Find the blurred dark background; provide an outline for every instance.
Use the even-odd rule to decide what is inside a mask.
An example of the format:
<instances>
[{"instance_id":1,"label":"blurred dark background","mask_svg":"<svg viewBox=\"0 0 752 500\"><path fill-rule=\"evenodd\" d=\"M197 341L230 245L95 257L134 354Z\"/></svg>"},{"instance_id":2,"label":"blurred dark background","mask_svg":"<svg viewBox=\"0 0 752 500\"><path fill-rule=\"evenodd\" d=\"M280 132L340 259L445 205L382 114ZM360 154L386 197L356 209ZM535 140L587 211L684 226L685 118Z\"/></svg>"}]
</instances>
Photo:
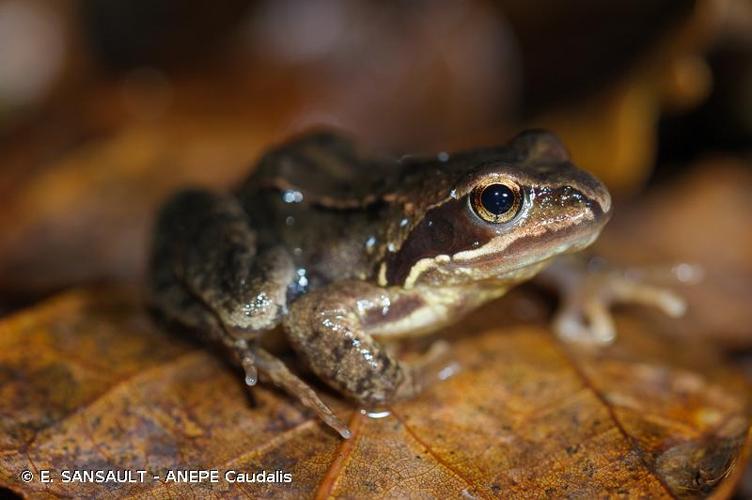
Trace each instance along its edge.
<instances>
[{"instance_id":1,"label":"blurred dark background","mask_svg":"<svg viewBox=\"0 0 752 500\"><path fill-rule=\"evenodd\" d=\"M240 179L264 148L305 127L327 124L348 130L373 147L395 152L432 152L502 142L523 127L549 127L563 137L578 164L601 176L620 200L635 199L650 185L676 179L706 157L730 157L746 170L752 145L752 2L745 0L490 1L232 0L210 4L196 0L3 0L0 7L0 309L8 311L69 286L105 280L138 281L153 211L166 194L187 183L223 188Z\"/></svg>"}]
</instances>

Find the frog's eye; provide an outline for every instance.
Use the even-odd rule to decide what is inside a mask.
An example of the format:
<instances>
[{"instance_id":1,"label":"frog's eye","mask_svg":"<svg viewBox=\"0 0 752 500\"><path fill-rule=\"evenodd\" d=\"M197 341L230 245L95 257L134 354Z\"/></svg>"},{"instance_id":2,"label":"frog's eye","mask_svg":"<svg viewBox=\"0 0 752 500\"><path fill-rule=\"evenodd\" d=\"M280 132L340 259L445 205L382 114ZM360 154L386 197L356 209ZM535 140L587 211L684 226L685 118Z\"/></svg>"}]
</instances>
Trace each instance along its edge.
<instances>
[{"instance_id":1,"label":"frog's eye","mask_svg":"<svg viewBox=\"0 0 752 500\"><path fill-rule=\"evenodd\" d=\"M480 184L473 189L470 200L473 210L479 217L488 222L495 223L502 223L507 222L514 218L519 211L522 205L522 192L517 184L495 181Z\"/></svg>"}]
</instances>

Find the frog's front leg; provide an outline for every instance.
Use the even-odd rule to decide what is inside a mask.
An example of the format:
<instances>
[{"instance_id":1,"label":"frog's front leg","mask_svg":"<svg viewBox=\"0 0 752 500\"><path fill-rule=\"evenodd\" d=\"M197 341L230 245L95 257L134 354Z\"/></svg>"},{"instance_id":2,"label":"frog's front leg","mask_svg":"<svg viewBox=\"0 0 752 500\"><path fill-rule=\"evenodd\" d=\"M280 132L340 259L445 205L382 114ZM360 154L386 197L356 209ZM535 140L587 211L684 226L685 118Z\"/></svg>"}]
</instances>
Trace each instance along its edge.
<instances>
[{"instance_id":1,"label":"frog's front leg","mask_svg":"<svg viewBox=\"0 0 752 500\"><path fill-rule=\"evenodd\" d=\"M348 397L368 406L376 406L411 397L421 392L440 370L446 353L446 343L437 343L419 360L413 363L400 362L371 336L371 332L377 333L390 308L403 298L386 289L358 281L348 281L334 284L307 294L293 303L283 325L295 350L307 363L317 376Z\"/></svg>"},{"instance_id":2,"label":"frog's front leg","mask_svg":"<svg viewBox=\"0 0 752 500\"><path fill-rule=\"evenodd\" d=\"M596 259L587 259L581 256L569 256L559 258L539 275L538 282L557 289L561 297L561 303L555 315L552 327L563 340L596 344L608 344L616 339L616 331L610 308L617 303L629 303L655 307L671 317L681 316L686 308L685 300L677 294L663 285L667 282L690 283L698 281L701 277L701 270L695 266L684 264L671 272L660 270L619 269L610 267Z\"/></svg>"}]
</instances>

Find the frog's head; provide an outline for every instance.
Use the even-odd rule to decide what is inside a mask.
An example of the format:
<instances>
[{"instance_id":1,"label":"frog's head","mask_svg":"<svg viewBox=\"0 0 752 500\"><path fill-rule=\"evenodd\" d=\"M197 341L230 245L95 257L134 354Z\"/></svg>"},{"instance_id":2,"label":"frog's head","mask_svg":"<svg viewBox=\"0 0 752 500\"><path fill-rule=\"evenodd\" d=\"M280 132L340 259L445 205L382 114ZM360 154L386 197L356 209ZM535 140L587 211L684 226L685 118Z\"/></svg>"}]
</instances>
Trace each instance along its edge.
<instances>
[{"instance_id":1,"label":"frog's head","mask_svg":"<svg viewBox=\"0 0 752 500\"><path fill-rule=\"evenodd\" d=\"M454 155L443 164L439 189L424 189L425 207L406 233L398 249L387 257L381 267L379 279L384 284L402 285L408 288L418 285L440 286L468 284L474 282L495 282L510 285L531 278L554 256L583 249L595 241L610 216L611 200L606 187L594 177L571 163L565 147L553 134L543 131L527 131L517 136L505 147Z\"/></svg>"}]
</instances>

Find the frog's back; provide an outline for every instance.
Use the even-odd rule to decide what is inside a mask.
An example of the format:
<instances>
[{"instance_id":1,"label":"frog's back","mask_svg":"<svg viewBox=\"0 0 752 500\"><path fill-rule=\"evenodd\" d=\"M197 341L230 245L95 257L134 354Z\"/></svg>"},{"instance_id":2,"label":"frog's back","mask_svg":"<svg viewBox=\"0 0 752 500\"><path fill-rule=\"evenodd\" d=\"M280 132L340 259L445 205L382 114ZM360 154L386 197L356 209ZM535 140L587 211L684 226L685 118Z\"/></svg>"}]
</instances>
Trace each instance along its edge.
<instances>
[{"instance_id":1,"label":"frog's back","mask_svg":"<svg viewBox=\"0 0 752 500\"><path fill-rule=\"evenodd\" d=\"M292 256L300 273L305 275L303 281L314 288L333 281L351 278L365 280L372 276L378 255L374 242L381 240L379 233L389 206L383 202L384 195L390 191L401 176L401 167L397 161L373 155L342 136L328 131L307 134L268 153L261 159L257 167L236 192L246 211L262 246L284 246Z\"/></svg>"},{"instance_id":2,"label":"frog's back","mask_svg":"<svg viewBox=\"0 0 752 500\"><path fill-rule=\"evenodd\" d=\"M275 190L289 193L289 201L295 202L301 195L317 205L333 208L358 208L370 202L381 193L393 188L393 183L399 178L401 169L399 163L393 159L380 156L358 145L346 137L331 131L317 131L303 135L272 150L263 156L253 172L240 187L239 196L246 196L261 190Z\"/></svg>"},{"instance_id":3,"label":"frog's back","mask_svg":"<svg viewBox=\"0 0 752 500\"><path fill-rule=\"evenodd\" d=\"M403 161L378 156L358 146L345 137L331 132L316 132L302 136L267 153L260 161L257 167L236 192L259 239L260 246L283 246L289 251L300 271L310 278L305 280L313 287L335 281L353 279L375 282L379 265L389 252L395 252L426 211L442 200L452 196L452 187L470 172L488 163L516 161L516 152L506 147L472 151L434 157L411 157Z\"/></svg>"}]
</instances>

